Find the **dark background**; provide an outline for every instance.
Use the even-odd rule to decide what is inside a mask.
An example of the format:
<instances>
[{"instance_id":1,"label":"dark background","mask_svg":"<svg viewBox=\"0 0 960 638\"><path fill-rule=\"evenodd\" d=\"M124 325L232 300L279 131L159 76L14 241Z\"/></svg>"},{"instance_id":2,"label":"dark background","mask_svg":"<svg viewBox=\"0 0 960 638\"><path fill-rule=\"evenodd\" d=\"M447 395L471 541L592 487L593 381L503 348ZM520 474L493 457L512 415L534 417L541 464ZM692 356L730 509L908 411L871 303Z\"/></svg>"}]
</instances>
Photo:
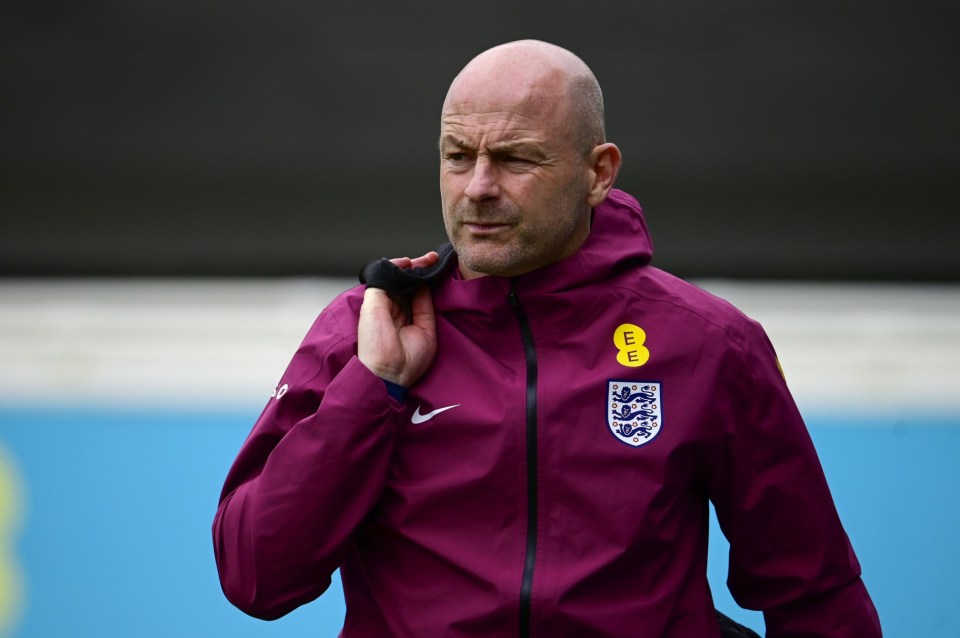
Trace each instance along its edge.
<instances>
[{"instance_id":1,"label":"dark background","mask_svg":"<svg viewBox=\"0 0 960 638\"><path fill-rule=\"evenodd\" d=\"M441 103L450 80L473 55L494 44L527 36L550 40L577 52L593 68L605 91L609 138L622 148L626 160L617 184L643 202L657 249L654 263L683 276L712 277L960 281L958 205L960 198L960 3L924 1L874 2L595 2L371 3L114 0L96 1L4 1L0 17L0 275L263 276L353 274L368 257L418 254L442 241L435 149Z\"/></svg>"}]
</instances>

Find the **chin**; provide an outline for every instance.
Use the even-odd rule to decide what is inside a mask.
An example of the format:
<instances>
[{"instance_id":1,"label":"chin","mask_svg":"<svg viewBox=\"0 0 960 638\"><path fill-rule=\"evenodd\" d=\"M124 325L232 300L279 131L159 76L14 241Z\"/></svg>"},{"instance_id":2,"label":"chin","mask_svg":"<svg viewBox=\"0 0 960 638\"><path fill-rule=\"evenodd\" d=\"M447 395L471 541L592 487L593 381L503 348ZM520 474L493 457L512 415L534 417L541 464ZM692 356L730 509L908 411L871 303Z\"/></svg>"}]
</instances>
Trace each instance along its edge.
<instances>
[{"instance_id":1,"label":"chin","mask_svg":"<svg viewBox=\"0 0 960 638\"><path fill-rule=\"evenodd\" d=\"M514 276L529 271L530 267L525 269L521 263L513 261L507 261L492 259L482 259L478 260L463 260L464 265L472 271L479 274L505 277Z\"/></svg>"},{"instance_id":2,"label":"chin","mask_svg":"<svg viewBox=\"0 0 960 638\"><path fill-rule=\"evenodd\" d=\"M485 275L500 275L504 270L503 265L496 260L485 258L476 258L469 255L465 257L458 251L458 257L461 264L474 273Z\"/></svg>"},{"instance_id":3,"label":"chin","mask_svg":"<svg viewBox=\"0 0 960 638\"><path fill-rule=\"evenodd\" d=\"M513 244L503 245L495 245L491 243L459 242L453 242L460 262L470 270L479 274L499 276L509 276L528 271L524 267L531 261L528 256L523 254L519 247Z\"/></svg>"}]
</instances>

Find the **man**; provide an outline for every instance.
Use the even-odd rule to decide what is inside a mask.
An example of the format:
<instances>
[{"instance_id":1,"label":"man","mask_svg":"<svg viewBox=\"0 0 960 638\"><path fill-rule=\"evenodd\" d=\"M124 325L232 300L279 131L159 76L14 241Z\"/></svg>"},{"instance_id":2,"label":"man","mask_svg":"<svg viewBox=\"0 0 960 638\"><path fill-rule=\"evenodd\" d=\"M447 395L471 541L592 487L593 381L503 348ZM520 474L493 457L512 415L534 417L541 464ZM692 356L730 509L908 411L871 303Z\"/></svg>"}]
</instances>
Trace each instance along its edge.
<instances>
[{"instance_id":1,"label":"man","mask_svg":"<svg viewBox=\"0 0 960 638\"><path fill-rule=\"evenodd\" d=\"M474 58L453 81L442 108L440 178L444 222L456 255L406 302L376 287L356 288L339 297L317 318L228 475L214 526L215 549L223 590L232 602L255 617L276 618L319 596L340 567L347 607L342 637L570 636L716 637L720 634L705 573L709 499L731 544L729 587L742 606L764 610L768 636L880 637L879 623L808 436L780 373L773 350L760 328L729 305L648 265L653 251L636 200L612 187L621 162L619 149L604 139L601 91L588 67L570 52L542 42L524 41L498 46ZM394 262L402 268L437 267L437 252Z\"/></svg>"}]
</instances>

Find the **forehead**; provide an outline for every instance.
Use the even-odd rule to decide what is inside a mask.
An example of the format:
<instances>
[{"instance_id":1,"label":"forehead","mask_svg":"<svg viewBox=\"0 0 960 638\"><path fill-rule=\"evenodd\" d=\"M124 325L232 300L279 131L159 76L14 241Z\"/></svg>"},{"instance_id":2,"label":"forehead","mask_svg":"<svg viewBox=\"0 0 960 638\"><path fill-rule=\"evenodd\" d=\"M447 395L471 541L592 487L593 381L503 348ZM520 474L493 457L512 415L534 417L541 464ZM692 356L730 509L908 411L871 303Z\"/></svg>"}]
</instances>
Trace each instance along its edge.
<instances>
[{"instance_id":1,"label":"forehead","mask_svg":"<svg viewBox=\"0 0 960 638\"><path fill-rule=\"evenodd\" d=\"M536 140L543 143L560 142L571 137L565 89L554 83L497 81L491 78L489 82L474 78L469 82L456 83L452 88L445 102L441 118L441 137L449 135L467 138L482 138L493 142L525 139Z\"/></svg>"},{"instance_id":2,"label":"forehead","mask_svg":"<svg viewBox=\"0 0 960 638\"><path fill-rule=\"evenodd\" d=\"M471 109L444 112L441 122L441 143L448 141L475 144L483 140L488 144L524 140L546 143L555 137L551 127L539 119L527 117L511 111L475 111Z\"/></svg>"}]
</instances>

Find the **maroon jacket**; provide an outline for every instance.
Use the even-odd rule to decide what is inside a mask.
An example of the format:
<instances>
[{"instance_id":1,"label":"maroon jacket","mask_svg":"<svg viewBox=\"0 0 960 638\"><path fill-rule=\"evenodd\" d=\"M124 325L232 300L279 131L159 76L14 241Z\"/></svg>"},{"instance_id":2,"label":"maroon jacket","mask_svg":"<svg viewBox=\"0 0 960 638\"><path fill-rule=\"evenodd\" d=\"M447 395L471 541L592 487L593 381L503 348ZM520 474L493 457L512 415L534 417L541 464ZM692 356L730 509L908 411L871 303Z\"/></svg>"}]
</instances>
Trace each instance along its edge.
<instances>
[{"instance_id":1,"label":"maroon jacket","mask_svg":"<svg viewBox=\"0 0 960 638\"><path fill-rule=\"evenodd\" d=\"M574 256L521 277L462 280L452 271L434 287L440 352L429 371L400 402L356 358L356 329L363 288L347 291L324 310L307 335L228 474L212 533L224 593L241 610L262 618L277 618L324 593L339 566L346 600L345 638L489 636L707 638L719 636L706 574L709 499L731 544L729 587L743 607L764 610L768 636L880 637L877 614L859 577L861 571L838 517L810 438L778 368L775 353L759 326L726 303L649 265L653 249L639 205L629 195L615 190L595 211L590 237Z\"/></svg>"}]
</instances>

